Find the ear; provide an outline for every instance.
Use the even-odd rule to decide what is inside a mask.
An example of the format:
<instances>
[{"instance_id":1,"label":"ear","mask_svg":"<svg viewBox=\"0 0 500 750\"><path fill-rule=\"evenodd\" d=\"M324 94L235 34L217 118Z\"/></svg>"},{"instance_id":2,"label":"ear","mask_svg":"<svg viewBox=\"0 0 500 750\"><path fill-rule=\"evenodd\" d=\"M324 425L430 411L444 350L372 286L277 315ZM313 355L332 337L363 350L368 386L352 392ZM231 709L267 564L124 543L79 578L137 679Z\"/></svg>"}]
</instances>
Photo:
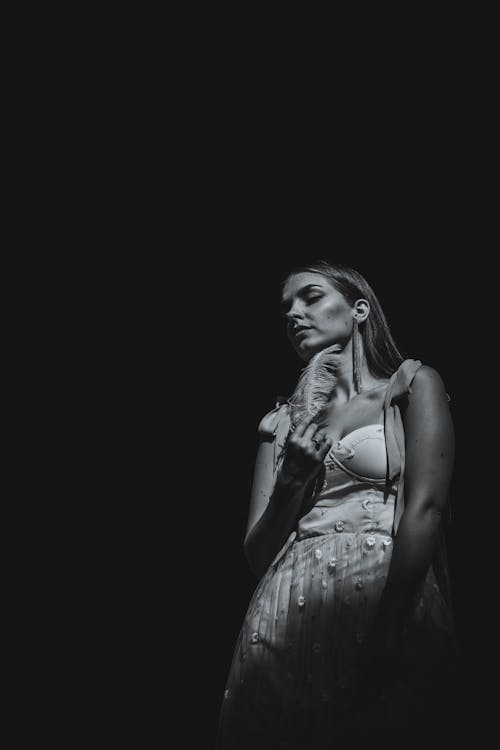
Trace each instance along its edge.
<instances>
[{"instance_id":1,"label":"ear","mask_svg":"<svg viewBox=\"0 0 500 750\"><path fill-rule=\"evenodd\" d=\"M369 302L365 299L357 299L352 308L352 314L359 324L366 320L370 313L370 306Z\"/></svg>"}]
</instances>

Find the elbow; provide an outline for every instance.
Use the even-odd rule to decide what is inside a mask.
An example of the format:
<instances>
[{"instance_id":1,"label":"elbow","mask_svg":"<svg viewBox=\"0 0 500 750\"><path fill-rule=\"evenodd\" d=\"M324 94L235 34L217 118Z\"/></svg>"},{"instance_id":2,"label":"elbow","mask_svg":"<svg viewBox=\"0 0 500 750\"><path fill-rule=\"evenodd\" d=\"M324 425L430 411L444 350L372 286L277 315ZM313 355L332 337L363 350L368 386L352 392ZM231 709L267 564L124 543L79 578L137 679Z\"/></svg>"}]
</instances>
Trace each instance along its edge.
<instances>
[{"instance_id":1,"label":"elbow","mask_svg":"<svg viewBox=\"0 0 500 750\"><path fill-rule=\"evenodd\" d=\"M267 568L267 564L262 560L262 556L259 552L259 546L256 540L250 532L246 535L243 546L245 558L252 573L259 579L263 576Z\"/></svg>"},{"instance_id":2,"label":"elbow","mask_svg":"<svg viewBox=\"0 0 500 750\"><path fill-rule=\"evenodd\" d=\"M244 551L245 558L250 569L253 574L260 577L260 568L258 564L258 560L256 555L255 544L252 538L251 533L248 533L245 538L243 547Z\"/></svg>"},{"instance_id":3,"label":"elbow","mask_svg":"<svg viewBox=\"0 0 500 750\"><path fill-rule=\"evenodd\" d=\"M443 516L445 508L445 504L439 497L432 495L427 495L417 499L409 499L406 505L405 514L417 524L432 528L440 526Z\"/></svg>"},{"instance_id":4,"label":"elbow","mask_svg":"<svg viewBox=\"0 0 500 750\"><path fill-rule=\"evenodd\" d=\"M263 576L265 571L265 567L259 565L256 560L246 555L247 564L251 572L256 578L260 580Z\"/></svg>"},{"instance_id":5,"label":"elbow","mask_svg":"<svg viewBox=\"0 0 500 750\"><path fill-rule=\"evenodd\" d=\"M263 576L266 570L266 566L260 564L255 558L245 554L246 559L250 570L252 574L256 576L260 580Z\"/></svg>"}]
</instances>

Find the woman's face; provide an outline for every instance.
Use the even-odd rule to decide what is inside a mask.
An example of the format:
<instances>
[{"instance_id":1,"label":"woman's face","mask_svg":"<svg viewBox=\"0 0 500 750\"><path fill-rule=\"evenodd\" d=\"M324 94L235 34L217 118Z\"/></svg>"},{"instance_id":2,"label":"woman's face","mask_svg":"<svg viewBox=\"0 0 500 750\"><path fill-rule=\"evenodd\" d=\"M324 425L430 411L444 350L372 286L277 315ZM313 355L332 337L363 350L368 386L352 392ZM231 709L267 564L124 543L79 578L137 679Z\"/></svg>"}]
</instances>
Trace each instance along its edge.
<instances>
[{"instance_id":1,"label":"woman's face","mask_svg":"<svg viewBox=\"0 0 500 750\"><path fill-rule=\"evenodd\" d=\"M353 317L353 310L344 297L330 282L324 275L316 273L300 272L288 279L283 290L282 301L282 308L287 327L287 335L293 347L301 359L308 361L314 354L331 345L338 343L344 346L352 333Z\"/></svg>"}]
</instances>

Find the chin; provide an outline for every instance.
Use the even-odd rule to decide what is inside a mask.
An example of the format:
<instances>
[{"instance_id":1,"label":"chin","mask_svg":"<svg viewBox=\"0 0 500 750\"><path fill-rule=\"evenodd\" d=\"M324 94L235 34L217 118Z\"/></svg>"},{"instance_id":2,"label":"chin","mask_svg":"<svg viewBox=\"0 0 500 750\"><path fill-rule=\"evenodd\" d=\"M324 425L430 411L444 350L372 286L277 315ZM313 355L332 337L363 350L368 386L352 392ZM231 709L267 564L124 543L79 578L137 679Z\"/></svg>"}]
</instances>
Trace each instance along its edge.
<instances>
[{"instance_id":1,"label":"chin","mask_svg":"<svg viewBox=\"0 0 500 750\"><path fill-rule=\"evenodd\" d=\"M318 352L330 345L331 344L325 344L319 343L313 344L313 343L304 341L296 345L295 349L298 355L303 361L307 362Z\"/></svg>"},{"instance_id":2,"label":"chin","mask_svg":"<svg viewBox=\"0 0 500 750\"><path fill-rule=\"evenodd\" d=\"M303 361L308 362L314 355L332 345L338 343L342 344L346 342L340 342L337 340L319 341L313 342L306 339L294 347L298 355Z\"/></svg>"}]
</instances>

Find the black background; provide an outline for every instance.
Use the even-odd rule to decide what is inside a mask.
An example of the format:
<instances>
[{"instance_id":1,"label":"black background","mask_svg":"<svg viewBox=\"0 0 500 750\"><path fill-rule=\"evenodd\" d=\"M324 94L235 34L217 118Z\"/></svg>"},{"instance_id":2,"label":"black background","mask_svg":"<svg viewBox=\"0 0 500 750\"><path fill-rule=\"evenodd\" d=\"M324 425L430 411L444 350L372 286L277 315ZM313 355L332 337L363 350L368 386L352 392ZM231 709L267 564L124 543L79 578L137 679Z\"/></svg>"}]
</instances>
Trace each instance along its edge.
<instances>
[{"instance_id":1,"label":"black background","mask_svg":"<svg viewBox=\"0 0 500 750\"><path fill-rule=\"evenodd\" d=\"M463 689L478 695L478 664L488 578L478 575L482 553L478 542L478 476L471 454L471 437L476 427L471 391L470 346L480 324L478 290L469 261L482 263L481 250L474 245L477 206L475 189L477 125L471 118L474 98L458 83L432 87L366 76L355 87L339 76L327 85L203 86L177 81L173 83L107 69L91 76L85 70L74 79L75 103L64 128L72 177L71 220L88 278L87 311L94 328L92 397L86 410L87 450L96 460L96 478L90 483L83 514L92 529L93 560L89 630L93 633L97 670L88 708L108 720L109 741L119 732L145 747L167 742L174 725L182 730L186 746L210 748L226 676L241 620L256 582L245 562L242 546L260 417L273 407L276 394L289 394L302 365L287 343L279 313L279 282L291 266L321 257L354 265L375 288L402 353L436 367L450 394L457 439L457 458L452 490L453 521L448 533L458 630L469 675Z\"/></svg>"}]
</instances>

